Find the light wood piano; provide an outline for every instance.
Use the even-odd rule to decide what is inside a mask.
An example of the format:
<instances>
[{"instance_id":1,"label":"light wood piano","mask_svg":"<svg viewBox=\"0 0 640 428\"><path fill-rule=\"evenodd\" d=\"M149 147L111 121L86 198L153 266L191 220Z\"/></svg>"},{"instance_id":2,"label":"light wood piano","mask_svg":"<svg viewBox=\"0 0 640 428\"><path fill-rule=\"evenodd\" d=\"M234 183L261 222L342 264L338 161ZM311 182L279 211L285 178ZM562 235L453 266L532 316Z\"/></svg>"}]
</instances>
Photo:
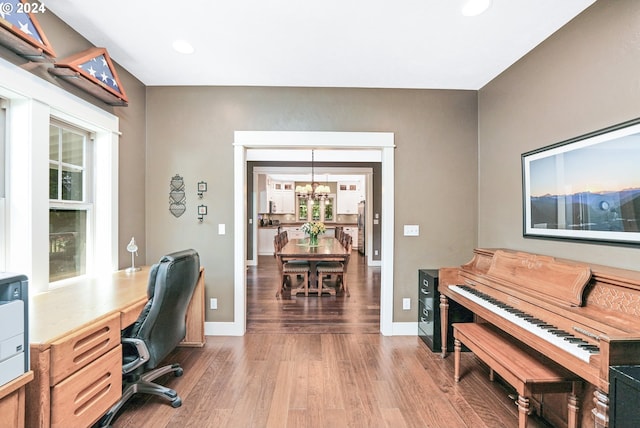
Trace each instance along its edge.
<instances>
[{"instance_id":1,"label":"light wood piano","mask_svg":"<svg viewBox=\"0 0 640 428\"><path fill-rule=\"evenodd\" d=\"M609 365L640 364L640 272L589 264L530 253L501 249L475 249L473 259L460 267L440 268L439 275L442 343L447 344L448 299L452 299L474 312L479 321L493 324L520 341L540 352L592 385L594 406L591 411L595 428L608 427ZM446 356L446 345L443 345L442 356Z\"/></svg>"}]
</instances>

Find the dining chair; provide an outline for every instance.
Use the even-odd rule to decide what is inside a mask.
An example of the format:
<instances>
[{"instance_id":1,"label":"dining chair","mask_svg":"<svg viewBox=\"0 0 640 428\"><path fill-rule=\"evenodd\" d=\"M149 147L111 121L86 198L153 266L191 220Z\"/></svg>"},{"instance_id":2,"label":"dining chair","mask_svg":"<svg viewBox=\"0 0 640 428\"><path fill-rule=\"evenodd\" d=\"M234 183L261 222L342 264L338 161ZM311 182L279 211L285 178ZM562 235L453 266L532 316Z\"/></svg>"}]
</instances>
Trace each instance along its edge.
<instances>
[{"instance_id":1,"label":"dining chair","mask_svg":"<svg viewBox=\"0 0 640 428\"><path fill-rule=\"evenodd\" d=\"M298 292L294 292L294 278L302 277L303 285L302 290L304 290L305 296L308 296L309 271L310 267L309 262L300 260L283 261L282 257L278 255L281 249L288 242L286 230L274 237L274 256L276 257L280 275L279 282L276 293L276 298L280 296L280 295L287 285L287 279L293 296Z\"/></svg>"},{"instance_id":2,"label":"dining chair","mask_svg":"<svg viewBox=\"0 0 640 428\"><path fill-rule=\"evenodd\" d=\"M289 261L282 263L282 268L281 283L285 285L288 277L292 297L293 296L298 293L294 287L296 284L292 283L294 278L302 277L303 284L302 289L304 292L305 296L308 296L309 288L308 284L309 280L309 272L310 266L308 262L304 261L295 260L293 261Z\"/></svg>"},{"instance_id":3,"label":"dining chair","mask_svg":"<svg viewBox=\"0 0 640 428\"><path fill-rule=\"evenodd\" d=\"M340 288L342 288L345 294L350 298L350 294L347 283L347 268L352 249L352 237L348 234L344 233L343 236L343 245L346 251L347 255L343 261L333 261L319 262L317 265L317 273L318 281L321 282L325 276L335 277L336 292L338 289L338 284L340 284Z\"/></svg>"}]
</instances>

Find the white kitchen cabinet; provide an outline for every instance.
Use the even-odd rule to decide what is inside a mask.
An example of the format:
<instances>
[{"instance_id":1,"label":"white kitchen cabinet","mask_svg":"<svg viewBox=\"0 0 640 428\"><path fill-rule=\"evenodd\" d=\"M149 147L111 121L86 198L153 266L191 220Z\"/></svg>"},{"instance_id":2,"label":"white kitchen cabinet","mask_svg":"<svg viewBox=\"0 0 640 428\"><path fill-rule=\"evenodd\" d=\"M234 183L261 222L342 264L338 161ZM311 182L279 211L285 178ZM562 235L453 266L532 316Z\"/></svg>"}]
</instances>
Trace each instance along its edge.
<instances>
[{"instance_id":1,"label":"white kitchen cabinet","mask_svg":"<svg viewBox=\"0 0 640 428\"><path fill-rule=\"evenodd\" d=\"M364 196L361 184L358 180L353 182L338 182L337 187L337 214L358 214L358 203L362 200L364 200Z\"/></svg>"},{"instance_id":2,"label":"white kitchen cabinet","mask_svg":"<svg viewBox=\"0 0 640 428\"><path fill-rule=\"evenodd\" d=\"M282 198L281 204L282 208L282 213L289 214L295 214L295 194L294 190L286 190L281 192Z\"/></svg>"},{"instance_id":3,"label":"white kitchen cabinet","mask_svg":"<svg viewBox=\"0 0 640 428\"><path fill-rule=\"evenodd\" d=\"M294 182L289 182L271 181L269 188L269 199L272 203L272 213L283 214L295 214L295 197Z\"/></svg>"},{"instance_id":4,"label":"white kitchen cabinet","mask_svg":"<svg viewBox=\"0 0 640 428\"><path fill-rule=\"evenodd\" d=\"M269 199L268 195L267 182L267 176L264 174L258 174L258 213L268 213L269 206L268 205Z\"/></svg>"},{"instance_id":5,"label":"white kitchen cabinet","mask_svg":"<svg viewBox=\"0 0 640 428\"><path fill-rule=\"evenodd\" d=\"M274 238L277 233L277 228L258 228L258 255L273 255L274 251Z\"/></svg>"},{"instance_id":6,"label":"white kitchen cabinet","mask_svg":"<svg viewBox=\"0 0 640 428\"><path fill-rule=\"evenodd\" d=\"M352 249L357 249L358 245L358 227L344 227L343 230L344 233L349 234L352 238Z\"/></svg>"}]
</instances>

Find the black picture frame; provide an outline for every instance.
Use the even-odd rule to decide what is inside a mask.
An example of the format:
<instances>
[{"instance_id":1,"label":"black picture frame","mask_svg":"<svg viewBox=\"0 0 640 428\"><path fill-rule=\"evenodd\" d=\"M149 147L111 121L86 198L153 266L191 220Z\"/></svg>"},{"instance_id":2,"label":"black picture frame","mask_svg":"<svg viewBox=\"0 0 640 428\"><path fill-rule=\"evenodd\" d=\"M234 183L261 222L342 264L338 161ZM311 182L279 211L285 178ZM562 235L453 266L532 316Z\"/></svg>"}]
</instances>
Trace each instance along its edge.
<instances>
[{"instance_id":1,"label":"black picture frame","mask_svg":"<svg viewBox=\"0 0 640 428\"><path fill-rule=\"evenodd\" d=\"M632 120L522 154L523 212L523 237L578 240L625 245L640 245L640 118Z\"/></svg>"}]
</instances>

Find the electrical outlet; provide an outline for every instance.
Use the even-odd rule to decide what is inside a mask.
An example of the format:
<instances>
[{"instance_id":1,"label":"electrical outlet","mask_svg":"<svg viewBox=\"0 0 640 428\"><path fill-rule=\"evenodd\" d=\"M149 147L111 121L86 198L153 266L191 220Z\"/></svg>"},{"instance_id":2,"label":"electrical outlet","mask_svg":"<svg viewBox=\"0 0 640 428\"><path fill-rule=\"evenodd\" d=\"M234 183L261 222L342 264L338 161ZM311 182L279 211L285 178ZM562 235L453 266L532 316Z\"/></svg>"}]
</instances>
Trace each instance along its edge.
<instances>
[{"instance_id":1,"label":"electrical outlet","mask_svg":"<svg viewBox=\"0 0 640 428\"><path fill-rule=\"evenodd\" d=\"M210 301L210 309L215 310L217 310L217 298L211 298Z\"/></svg>"},{"instance_id":2,"label":"electrical outlet","mask_svg":"<svg viewBox=\"0 0 640 428\"><path fill-rule=\"evenodd\" d=\"M403 310L410 310L411 308L411 299L409 298L403 298Z\"/></svg>"},{"instance_id":3,"label":"electrical outlet","mask_svg":"<svg viewBox=\"0 0 640 428\"><path fill-rule=\"evenodd\" d=\"M378 249L374 250L374 255L377 256L379 255L379 251L377 250Z\"/></svg>"}]
</instances>

